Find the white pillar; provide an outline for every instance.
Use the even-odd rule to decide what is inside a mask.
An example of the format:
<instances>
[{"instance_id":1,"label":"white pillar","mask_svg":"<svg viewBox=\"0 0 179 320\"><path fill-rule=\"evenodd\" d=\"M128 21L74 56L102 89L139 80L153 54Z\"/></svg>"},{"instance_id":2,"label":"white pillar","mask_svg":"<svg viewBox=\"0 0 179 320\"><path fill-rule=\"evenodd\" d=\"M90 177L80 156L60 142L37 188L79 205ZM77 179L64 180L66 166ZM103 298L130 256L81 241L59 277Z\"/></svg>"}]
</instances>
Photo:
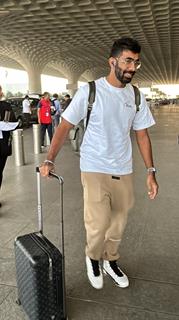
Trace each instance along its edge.
<instances>
[{"instance_id":1,"label":"white pillar","mask_svg":"<svg viewBox=\"0 0 179 320\"><path fill-rule=\"evenodd\" d=\"M29 79L29 93L41 93L41 74L40 70L33 68L31 68L27 70Z\"/></svg>"},{"instance_id":2,"label":"white pillar","mask_svg":"<svg viewBox=\"0 0 179 320\"><path fill-rule=\"evenodd\" d=\"M66 90L67 89L71 97L73 97L78 88L77 82L70 82L70 80L66 86Z\"/></svg>"}]
</instances>

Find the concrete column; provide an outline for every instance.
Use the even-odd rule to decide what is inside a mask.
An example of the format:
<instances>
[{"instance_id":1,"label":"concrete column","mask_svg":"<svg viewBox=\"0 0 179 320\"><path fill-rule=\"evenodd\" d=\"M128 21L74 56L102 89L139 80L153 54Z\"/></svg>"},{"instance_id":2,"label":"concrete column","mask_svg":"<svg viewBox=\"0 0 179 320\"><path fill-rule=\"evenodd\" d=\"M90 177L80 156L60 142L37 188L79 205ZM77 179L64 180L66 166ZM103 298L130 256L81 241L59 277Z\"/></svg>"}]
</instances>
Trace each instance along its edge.
<instances>
[{"instance_id":1,"label":"concrete column","mask_svg":"<svg viewBox=\"0 0 179 320\"><path fill-rule=\"evenodd\" d=\"M29 93L41 93L41 71L36 68L37 69L33 68L30 68L26 71L28 72L29 82Z\"/></svg>"},{"instance_id":2,"label":"concrete column","mask_svg":"<svg viewBox=\"0 0 179 320\"><path fill-rule=\"evenodd\" d=\"M68 85L67 83L66 88L67 89L71 97L73 97L78 88L78 84L77 81L75 82L68 81Z\"/></svg>"},{"instance_id":3,"label":"concrete column","mask_svg":"<svg viewBox=\"0 0 179 320\"><path fill-rule=\"evenodd\" d=\"M81 64L77 64L77 61L74 59L69 59L69 60L64 56L65 57L61 58L60 62L55 63L54 61L52 65L56 70L58 70L65 75L63 76L68 79L68 83L66 87L66 88L71 96L73 97L78 88L78 81L80 77L86 69L86 65Z\"/></svg>"},{"instance_id":4,"label":"concrete column","mask_svg":"<svg viewBox=\"0 0 179 320\"><path fill-rule=\"evenodd\" d=\"M70 95L73 97L78 88L78 80L81 74L81 73L74 72L73 74L71 73L70 75L68 72L68 80L67 89Z\"/></svg>"},{"instance_id":5,"label":"concrete column","mask_svg":"<svg viewBox=\"0 0 179 320\"><path fill-rule=\"evenodd\" d=\"M103 76L104 76L104 71L103 69L99 69L99 68L94 67L90 69L88 69L81 75L86 79L88 80L86 81L91 81L99 78Z\"/></svg>"}]
</instances>

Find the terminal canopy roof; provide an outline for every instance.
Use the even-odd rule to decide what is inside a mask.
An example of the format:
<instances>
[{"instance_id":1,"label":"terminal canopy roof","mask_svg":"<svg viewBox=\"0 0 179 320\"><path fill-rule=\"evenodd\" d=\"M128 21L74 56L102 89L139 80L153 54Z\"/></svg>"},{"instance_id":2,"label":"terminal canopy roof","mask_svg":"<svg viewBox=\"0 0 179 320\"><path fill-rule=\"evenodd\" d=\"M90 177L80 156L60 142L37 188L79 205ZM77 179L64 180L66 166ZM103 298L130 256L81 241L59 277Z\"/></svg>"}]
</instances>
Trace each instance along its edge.
<instances>
[{"instance_id":1,"label":"terminal canopy roof","mask_svg":"<svg viewBox=\"0 0 179 320\"><path fill-rule=\"evenodd\" d=\"M80 0L82 1L68 0L0 0L0 50L1 66L21 68L25 69L29 63L52 75L67 76L67 66L83 80L88 80L88 75L92 72L97 76L105 75L108 71L108 64L107 60L111 46L114 40L122 36L128 36L136 38L140 43L142 47L142 67L137 73L135 78L138 83L149 85L153 83L163 84L168 83L179 83L179 0Z\"/></svg>"}]
</instances>

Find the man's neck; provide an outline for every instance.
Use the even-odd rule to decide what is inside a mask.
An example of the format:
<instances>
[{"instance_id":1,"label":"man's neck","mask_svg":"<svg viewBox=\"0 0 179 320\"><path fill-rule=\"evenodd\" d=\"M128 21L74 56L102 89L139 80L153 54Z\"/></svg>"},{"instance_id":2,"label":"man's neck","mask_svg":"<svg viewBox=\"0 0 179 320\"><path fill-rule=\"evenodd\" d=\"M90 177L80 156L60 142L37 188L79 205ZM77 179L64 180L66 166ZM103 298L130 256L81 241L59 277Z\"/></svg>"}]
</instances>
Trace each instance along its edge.
<instances>
[{"instance_id":1,"label":"man's neck","mask_svg":"<svg viewBox=\"0 0 179 320\"><path fill-rule=\"evenodd\" d=\"M125 86L126 85L122 83L115 77L110 73L106 78L106 79L109 83L110 84L115 87L120 88L124 88Z\"/></svg>"}]
</instances>

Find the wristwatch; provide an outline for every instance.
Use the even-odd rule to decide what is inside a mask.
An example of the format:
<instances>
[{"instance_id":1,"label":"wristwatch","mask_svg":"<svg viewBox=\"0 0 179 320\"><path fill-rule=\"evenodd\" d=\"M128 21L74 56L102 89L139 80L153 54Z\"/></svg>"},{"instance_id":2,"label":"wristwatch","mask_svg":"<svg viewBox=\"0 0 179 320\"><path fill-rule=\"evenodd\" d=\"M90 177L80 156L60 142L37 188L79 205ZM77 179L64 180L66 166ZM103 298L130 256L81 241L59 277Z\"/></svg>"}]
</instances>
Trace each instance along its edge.
<instances>
[{"instance_id":1,"label":"wristwatch","mask_svg":"<svg viewBox=\"0 0 179 320\"><path fill-rule=\"evenodd\" d=\"M147 167L147 172L150 173L156 173L156 168L154 167L149 167L148 169Z\"/></svg>"},{"instance_id":2,"label":"wristwatch","mask_svg":"<svg viewBox=\"0 0 179 320\"><path fill-rule=\"evenodd\" d=\"M54 162L50 160L47 159L42 162L45 164L55 165L54 164Z\"/></svg>"}]
</instances>

